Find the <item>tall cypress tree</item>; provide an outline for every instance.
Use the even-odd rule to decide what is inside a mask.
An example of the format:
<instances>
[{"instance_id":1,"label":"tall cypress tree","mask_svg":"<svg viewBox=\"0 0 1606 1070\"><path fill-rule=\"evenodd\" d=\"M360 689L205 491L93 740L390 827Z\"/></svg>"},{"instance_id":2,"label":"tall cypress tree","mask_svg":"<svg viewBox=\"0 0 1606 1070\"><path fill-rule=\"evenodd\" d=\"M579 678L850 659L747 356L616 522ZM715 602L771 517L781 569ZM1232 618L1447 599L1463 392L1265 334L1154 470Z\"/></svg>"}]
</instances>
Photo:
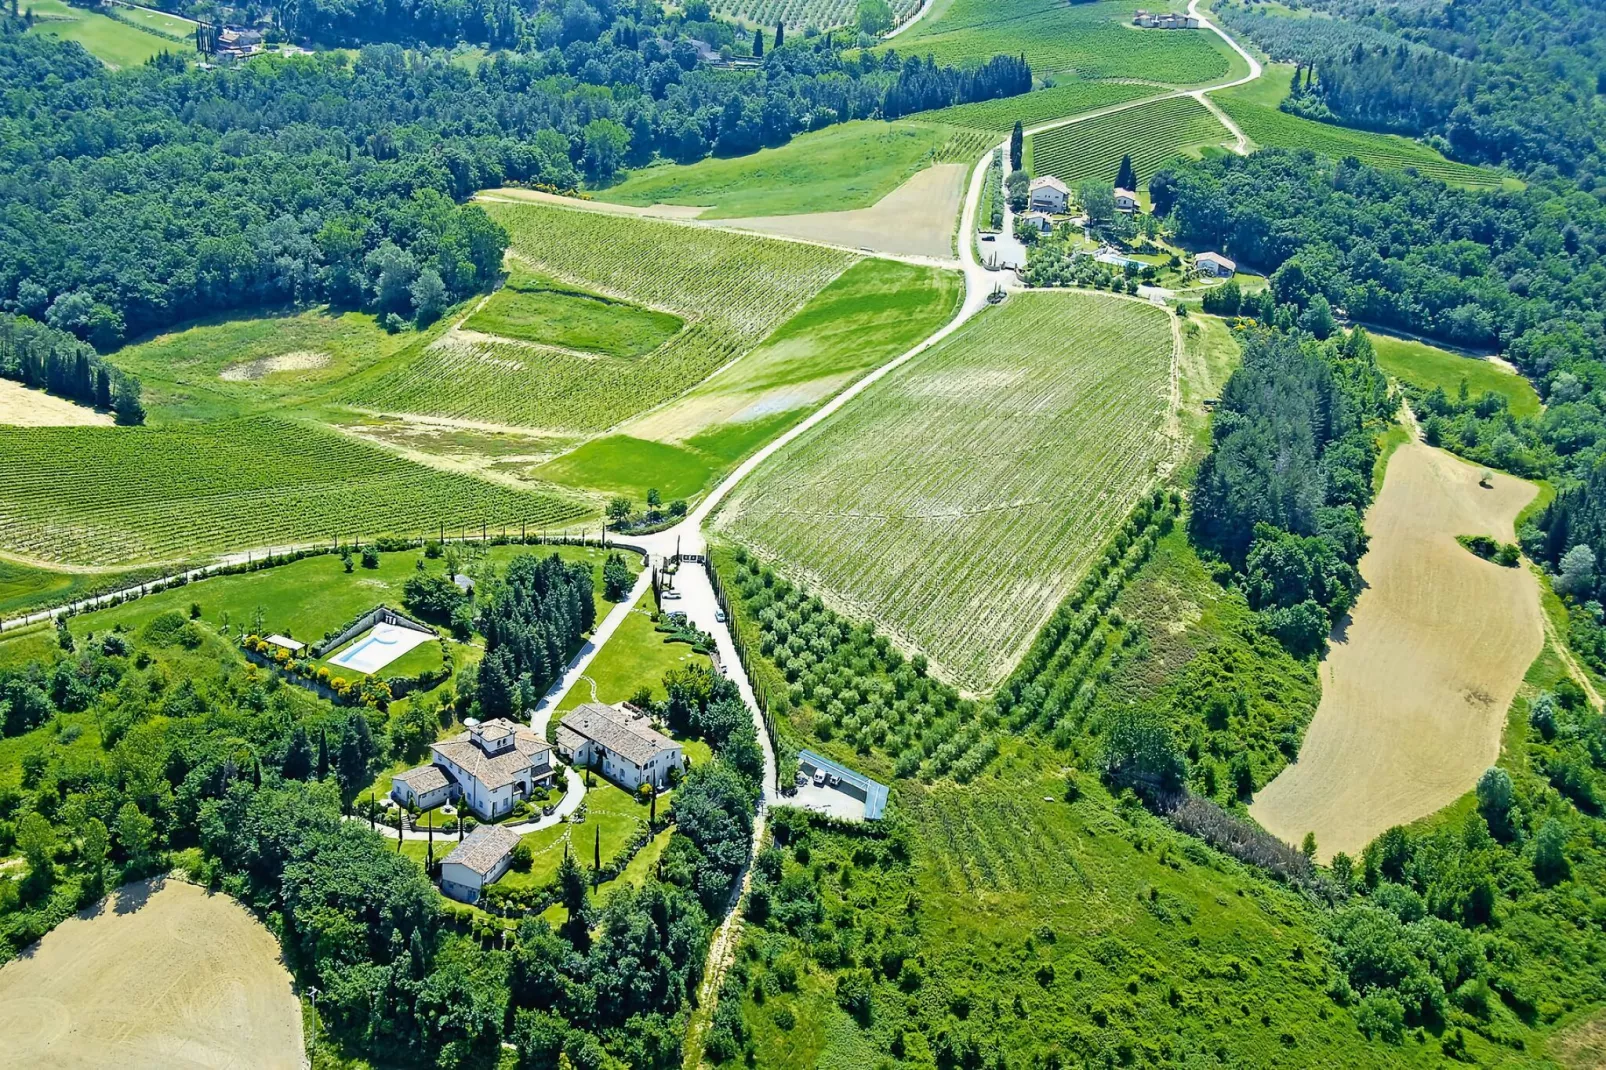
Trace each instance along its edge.
<instances>
[{"instance_id":1,"label":"tall cypress tree","mask_svg":"<svg viewBox=\"0 0 1606 1070\"><path fill-rule=\"evenodd\" d=\"M1012 171L1022 169L1024 135L1022 122L1017 120L1014 125L1010 136L1009 147L1010 167Z\"/></svg>"},{"instance_id":2,"label":"tall cypress tree","mask_svg":"<svg viewBox=\"0 0 1606 1070\"><path fill-rule=\"evenodd\" d=\"M1137 179L1130 154L1126 154L1122 158L1115 183L1115 187L1131 191L1137 191Z\"/></svg>"},{"instance_id":3,"label":"tall cypress tree","mask_svg":"<svg viewBox=\"0 0 1606 1070\"><path fill-rule=\"evenodd\" d=\"M778 49L784 44L784 25L779 18L777 21L774 42L774 47Z\"/></svg>"}]
</instances>

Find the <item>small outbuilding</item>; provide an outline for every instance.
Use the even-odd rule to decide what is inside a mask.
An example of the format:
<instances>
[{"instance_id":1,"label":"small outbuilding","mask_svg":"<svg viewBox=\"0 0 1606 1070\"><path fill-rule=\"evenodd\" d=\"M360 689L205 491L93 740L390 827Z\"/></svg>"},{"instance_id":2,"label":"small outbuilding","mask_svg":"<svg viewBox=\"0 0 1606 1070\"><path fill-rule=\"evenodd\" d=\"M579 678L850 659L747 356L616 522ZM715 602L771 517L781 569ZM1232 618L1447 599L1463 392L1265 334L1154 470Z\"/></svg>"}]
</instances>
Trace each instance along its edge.
<instances>
[{"instance_id":1,"label":"small outbuilding","mask_svg":"<svg viewBox=\"0 0 1606 1070\"><path fill-rule=\"evenodd\" d=\"M1047 234L1052 232L1054 225L1053 221L1048 214L1038 211L1024 213L1019 217L1023 223L1042 234Z\"/></svg>"},{"instance_id":2,"label":"small outbuilding","mask_svg":"<svg viewBox=\"0 0 1606 1070\"><path fill-rule=\"evenodd\" d=\"M1045 175L1032 180L1029 185L1029 206L1032 210L1058 214L1067 211L1069 199L1069 190L1066 184L1053 175Z\"/></svg>"},{"instance_id":3,"label":"small outbuilding","mask_svg":"<svg viewBox=\"0 0 1606 1070\"><path fill-rule=\"evenodd\" d=\"M1136 212L1139 207L1139 201L1136 193L1130 190L1116 187L1113 192L1116 210L1126 212Z\"/></svg>"},{"instance_id":4,"label":"small outbuilding","mask_svg":"<svg viewBox=\"0 0 1606 1070\"><path fill-rule=\"evenodd\" d=\"M456 784L439 765L430 764L396 774L392 779L392 798L403 805L414 806L421 811L427 811L443 805L451 800Z\"/></svg>"},{"instance_id":5,"label":"small outbuilding","mask_svg":"<svg viewBox=\"0 0 1606 1070\"><path fill-rule=\"evenodd\" d=\"M449 897L471 904L479 901L485 888L501 877L510 866L513 852L520 839L519 835L503 827L494 825L480 825L467 835L442 863L440 882L441 891Z\"/></svg>"},{"instance_id":6,"label":"small outbuilding","mask_svg":"<svg viewBox=\"0 0 1606 1070\"><path fill-rule=\"evenodd\" d=\"M1195 257L1195 266L1201 275L1218 278L1230 278L1236 273L1236 266L1234 261L1220 254L1213 252L1202 252Z\"/></svg>"}]
</instances>

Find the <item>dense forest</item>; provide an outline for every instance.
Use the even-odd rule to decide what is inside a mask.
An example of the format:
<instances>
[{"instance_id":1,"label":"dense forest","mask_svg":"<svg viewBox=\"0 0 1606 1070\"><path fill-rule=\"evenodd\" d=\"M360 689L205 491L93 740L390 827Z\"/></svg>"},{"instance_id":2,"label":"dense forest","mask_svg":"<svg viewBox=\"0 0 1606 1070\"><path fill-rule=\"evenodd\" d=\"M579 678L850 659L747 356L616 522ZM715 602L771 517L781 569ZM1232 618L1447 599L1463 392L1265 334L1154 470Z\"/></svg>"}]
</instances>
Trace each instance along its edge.
<instances>
[{"instance_id":1,"label":"dense forest","mask_svg":"<svg viewBox=\"0 0 1606 1070\"><path fill-rule=\"evenodd\" d=\"M0 376L104 411L114 411L118 424L137 425L145 421L138 378L118 370L100 357L92 347L66 331L34 321L27 316L0 315Z\"/></svg>"},{"instance_id":2,"label":"dense forest","mask_svg":"<svg viewBox=\"0 0 1606 1070\"><path fill-rule=\"evenodd\" d=\"M167 56L139 69L110 73L77 45L24 34L19 20L0 25L0 87L9 103L0 125L0 295L4 307L69 331L104 351L132 337L211 311L329 302L427 322L452 302L486 287L499 270L507 236L475 206L457 203L477 190L511 181L568 189L661 156L683 162L781 144L801 129L1026 91L1032 79L1024 60L1003 56L966 72L896 55L845 57L820 37L771 50L757 72L717 71L701 66L687 37L667 41L622 11L604 18L583 2L570 5L590 13L559 46L498 55L470 72L442 53L408 52L395 45L366 46L353 60L342 54L259 59L235 69L201 70ZM656 5L641 5L633 18L658 19Z\"/></svg>"},{"instance_id":3,"label":"dense forest","mask_svg":"<svg viewBox=\"0 0 1606 1070\"><path fill-rule=\"evenodd\" d=\"M1451 4L1379 3L1374 0L1315 0L1316 10L1339 19L1276 17L1232 6L1222 12L1227 25L1248 35L1276 58L1315 65L1316 78L1311 90L1326 114L1340 123L1413 135L1429 135L1452 159L1505 166L1539 176L1557 173L1575 178L1590 190L1606 166L1598 133L1606 122L1606 10L1584 0L1544 0L1516 5L1493 0L1458 0ZM1289 110L1304 110L1296 99Z\"/></svg>"},{"instance_id":4,"label":"dense forest","mask_svg":"<svg viewBox=\"0 0 1606 1070\"><path fill-rule=\"evenodd\" d=\"M503 575L486 584L486 590L478 592L481 605L476 621L486 640L486 654L478 669L479 699L487 716L518 717L522 710L531 709L561 673L584 634L594 627L596 614L590 569L582 564L568 564L555 554L542 560L528 554L515 558Z\"/></svg>"},{"instance_id":5,"label":"dense forest","mask_svg":"<svg viewBox=\"0 0 1606 1070\"><path fill-rule=\"evenodd\" d=\"M1212 422L1213 444L1197 474L1189 534L1234 567L1251 606L1260 612L1264 626L1294 652L1307 653L1321 649L1332 624L1351 608L1361 585L1356 567L1367 543L1361 520L1371 497L1377 426L1391 417L1396 406L1363 330L1323 343L1283 331L1260 330L1245 338L1243 362L1226 383Z\"/></svg>"}]
</instances>

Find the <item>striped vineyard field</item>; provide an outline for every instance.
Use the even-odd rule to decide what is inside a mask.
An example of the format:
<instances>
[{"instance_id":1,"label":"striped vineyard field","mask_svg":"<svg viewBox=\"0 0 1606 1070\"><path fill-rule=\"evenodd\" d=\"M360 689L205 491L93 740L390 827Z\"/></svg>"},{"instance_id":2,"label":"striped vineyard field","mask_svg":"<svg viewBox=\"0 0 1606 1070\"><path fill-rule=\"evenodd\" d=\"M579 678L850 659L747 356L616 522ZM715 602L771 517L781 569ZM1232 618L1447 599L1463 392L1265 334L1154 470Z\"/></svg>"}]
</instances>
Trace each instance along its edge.
<instances>
[{"instance_id":1,"label":"striped vineyard field","mask_svg":"<svg viewBox=\"0 0 1606 1070\"><path fill-rule=\"evenodd\" d=\"M685 391L751 348L858 259L857 255L831 249L640 218L544 205L487 201L485 209L512 234L511 252L523 265L613 297L677 314L687 326L656 350L638 357L609 357L454 330L429 347L401 355L353 381L341 399L362 408L583 434L601 431Z\"/></svg>"},{"instance_id":2,"label":"striped vineyard field","mask_svg":"<svg viewBox=\"0 0 1606 1070\"><path fill-rule=\"evenodd\" d=\"M984 692L1006 675L1050 612L1070 592L1175 450L1169 423L1173 334L1166 313L1150 305L1087 293L1018 294L1001 307L981 313L946 341L875 384L850 405L775 455L735 490L714 525L852 618L872 620L908 648L925 653L950 683Z\"/></svg>"},{"instance_id":3,"label":"striped vineyard field","mask_svg":"<svg viewBox=\"0 0 1606 1070\"><path fill-rule=\"evenodd\" d=\"M1337 160L1352 155L1369 165L1382 169L1403 170L1410 167L1424 176L1452 185L1473 188L1499 188L1504 180L1499 172L1448 160L1431 147L1400 136L1349 129L1296 116L1271 107L1236 100L1228 93L1216 97L1219 105L1257 146L1265 148L1306 149Z\"/></svg>"},{"instance_id":4,"label":"striped vineyard field","mask_svg":"<svg viewBox=\"0 0 1606 1070\"><path fill-rule=\"evenodd\" d=\"M822 31L856 24L858 0L713 0L711 7L714 14L772 29L779 20L790 30L801 30L810 25ZM901 22L919 9L921 0L890 0L894 23ZM773 37L766 34L766 46L773 43Z\"/></svg>"},{"instance_id":5,"label":"striped vineyard field","mask_svg":"<svg viewBox=\"0 0 1606 1070\"><path fill-rule=\"evenodd\" d=\"M920 119L989 132L1002 136L1018 121L1027 127L1162 93L1153 85L1130 82L1093 82L1075 81L1012 97L958 105L918 114Z\"/></svg>"},{"instance_id":6,"label":"striped vineyard field","mask_svg":"<svg viewBox=\"0 0 1606 1070\"><path fill-rule=\"evenodd\" d=\"M961 66L970 61L984 61L997 54L1024 54L1035 74L1087 79L1132 78L1173 85L1196 85L1220 79L1231 69L1230 54L1214 35L1204 30L1147 30L1129 26L1133 14L1139 7L1160 8L1150 0L1107 0L1097 3L1068 4L1063 0L953 0L950 5L884 45L902 56L934 57L937 63Z\"/></svg>"},{"instance_id":7,"label":"striped vineyard field","mask_svg":"<svg viewBox=\"0 0 1606 1070\"><path fill-rule=\"evenodd\" d=\"M46 561L71 564L120 564L325 540L340 536L420 533L439 527L522 524L538 528L566 524L588 512L581 504L553 495L528 493L423 466L343 435L268 416L219 423L152 428L0 428L0 547Z\"/></svg>"},{"instance_id":8,"label":"striped vineyard field","mask_svg":"<svg viewBox=\"0 0 1606 1070\"><path fill-rule=\"evenodd\" d=\"M1209 146L1221 146L1231 135L1209 110L1192 97L1181 96L1148 103L1105 116L1039 133L1028 140L1026 152L1030 172L1037 175L1054 175L1071 184L1090 179L1113 182L1123 155L1131 155L1141 189L1152 175L1170 161Z\"/></svg>"}]
</instances>

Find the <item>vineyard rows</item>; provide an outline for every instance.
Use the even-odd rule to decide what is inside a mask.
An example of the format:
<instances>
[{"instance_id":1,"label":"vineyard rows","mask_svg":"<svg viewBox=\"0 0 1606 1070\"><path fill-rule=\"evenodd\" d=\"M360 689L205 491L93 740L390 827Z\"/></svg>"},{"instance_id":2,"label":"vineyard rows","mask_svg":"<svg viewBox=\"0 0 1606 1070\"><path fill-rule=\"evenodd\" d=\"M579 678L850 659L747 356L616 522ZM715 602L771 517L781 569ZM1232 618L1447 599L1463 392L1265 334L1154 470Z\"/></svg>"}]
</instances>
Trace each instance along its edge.
<instances>
[{"instance_id":1,"label":"vineyard rows","mask_svg":"<svg viewBox=\"0 0 1606 1070\"><path fill-rule=\"evenodd\" d=\"M852 616L872 619L909 646L924 652L961 686L985 691L1007 674L1031 635L1084 574L1174 448L1166 433L1172 339L1166 314L1147 305L1086 294L1023 294L973 320L948 340L867 390L859 400L783 450L736 490L715 524Z\"/></svg>"},{"instance_id":2,"label":"vineyard rows","mask_svg":"<svg viewBox=\"0 0 1606 1070\"><path fill-rule=\"evenodd\" d=\"M1076 81L1009 98L958 105L919 114L920 119L990 132L1002 136L1018 120L1028 127L1160 93L1153 85L1128 82L1092 82Z\"/></svg>"},{"instance_id":3,"label":"vineyard rows","mask_svg":"<svg viewBox=\"0 0 1606 1070\"><path fill-rule=\"evenodd\" d=\"M773 27L779 19L790 30L800 30L810 25L822 31L856 24L858 0L716 0L710 5L716 14L765 27ZM895 23L913 14L920 7L920 0L889 0Z\"/></svg>"},{"instance_id":4,"label":"vineyard rows","mask_svg":"<svg viewBox=\"0 0 1606 1070\"><path fill-rule=\"evenodd\" d=\"M901 55L934 56L938 63L960 65L969 60L985 60L996 54L1024 54L1036 75L1075 75L1084 79L1137 78L1174 84L1200 84L1221 78L1229 69L1228 58L1206 31L1137 30L1127 25L1138 3L1067 4L1062 0L954 0L951 6L933 21L923 21L888 45Z\"/></svg>"},{"instance_id":5,"label":"vineyard rows","mask_svg":"<svg viewBox=\"0 0 1606 1070\"><path fill-rule=\"evenodd\" d=\"M546 347L454 333L397 365L386 365L357 382L342 400L367 408L584 433L603 430L684 391L750 349L857 259L837 250L637 218L547 206L486 203L487 210L511 232L513 252L532 267L616 297L673 312L685 319L688 327L650 354L632 358L597 357Z\"/></svg>"},{"instance_id":6,"label":"vineyard rows","mask_svg":"<svg viewBox=\"0 0 1606 1070\"><path fill-rule=\"evenodd\" d=\"M1033 174L1052 174L1071 184L1090 179L1114 181L1123 155L1131 155L1141 189L1163 165L1191 149L1223 143L1230 134L1212 113L1192 97L1184 96L1156 101L1088 121L1046 131L1031 138L1027 152Z\"/></svg>"},{"instance_id":7,"label":"vineyard rows","mask_svg":"<svg viewBox=\"0 0 1606 1070\"><path fill-rule=\"evenodd\" d=\"M362 535L411 534L435 528L526 523L533 527L557 526L582 516L583 506L555 496L528 493L425 467L342 435L264 416L222 423L154 428L0 428L0 545L43 560L84 564L117 564Z\"/></svg>"},{"instance_id":8,"label":"vineyard rows","mask_svg":"<svg viewBox=\"0 0 1606 1070\"><path fill-rule=\"evenodd\" d=\"M1413 168L1423 175L1452 185L1493 188L1501 186L1502 176L1496 172L1448 160L1428 146L1399 136L1352 130L1291 115L1274 108L1234 100L1227 94L1216 100L1222 108L1258 146L1270 148L1306 149L1334 159L1353 155L1365 163L1379 168L1398 170Z\"/></svg>"}]
</instances>

